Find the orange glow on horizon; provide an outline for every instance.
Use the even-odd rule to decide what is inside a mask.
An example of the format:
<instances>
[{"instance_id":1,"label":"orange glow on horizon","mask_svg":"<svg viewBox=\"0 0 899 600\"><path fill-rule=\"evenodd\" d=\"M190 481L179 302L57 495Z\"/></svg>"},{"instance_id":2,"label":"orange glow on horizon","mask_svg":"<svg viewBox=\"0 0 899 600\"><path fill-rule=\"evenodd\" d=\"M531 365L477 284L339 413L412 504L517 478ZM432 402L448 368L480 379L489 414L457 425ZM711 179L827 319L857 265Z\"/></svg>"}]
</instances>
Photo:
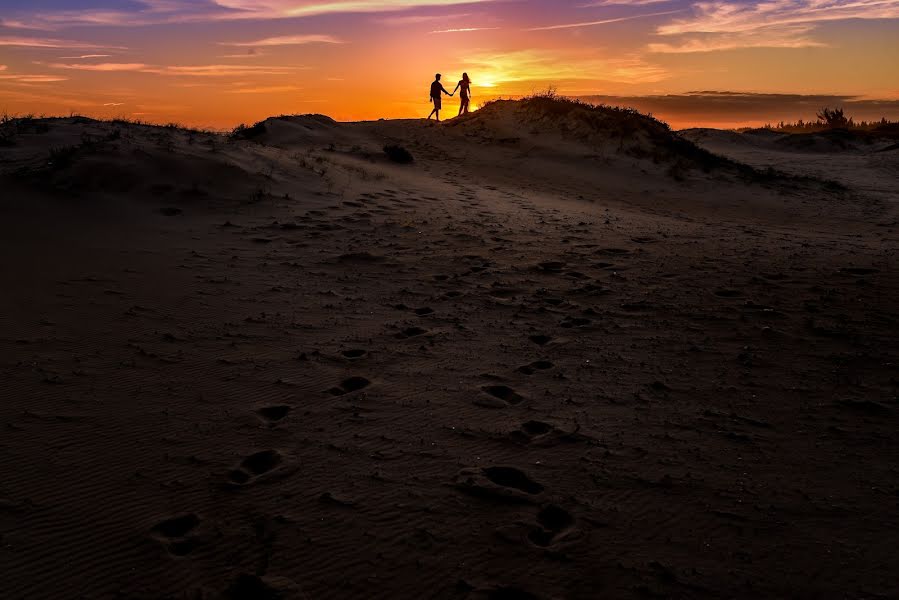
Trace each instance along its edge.
<instances>
[{"instance_id":1,"label":"orange glow on horizon","mask_svg":"<svg viewBox=\"0 0 899 600\"><path fill-rule=\"evenodd\" d=\"M822 104L846 104L857 118L899 118L899 72L892 63L899 50L899 38L895 34L899 4L872 0L826 0L828 11L820 10L821 0L798 0L773 6L754 0L736 2L672 0L590 4L527 0L514 4L485 0L421 0L329 2L321 0L222 0L199 3L145 0L146 8L110 9L108 0L72 0L70 9L34 9L26 0L12 0L0 21L0 113L62 115L74 113L103 118L122 117L223 129L281 114L324 113L340 121L425 117L430 110L426 92L435 72L444 73L443 82L450 91L465 71L472 77L473 107L493 97L518 97L553 88L560 94L580 97L601 95L610 102L635 106L679 127L702 125L723 127L754 126L781 120L810 119ZM694 94L695 90L754 92L724 101L713 94ZM458 112L458 97L444 102L446 118Z\"/></svg>"}]
</instances>

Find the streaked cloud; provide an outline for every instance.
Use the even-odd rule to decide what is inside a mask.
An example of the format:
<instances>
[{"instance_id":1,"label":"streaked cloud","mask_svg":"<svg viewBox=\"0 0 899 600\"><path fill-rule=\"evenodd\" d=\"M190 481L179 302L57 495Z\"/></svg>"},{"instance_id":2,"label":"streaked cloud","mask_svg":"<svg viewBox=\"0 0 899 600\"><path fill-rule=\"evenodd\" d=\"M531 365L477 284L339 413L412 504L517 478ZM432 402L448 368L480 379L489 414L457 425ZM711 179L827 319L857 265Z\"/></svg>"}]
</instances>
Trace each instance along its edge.
<instances>
[{"instance_id":1,"label":"streaked cloud","mask_svg":"<svg viewBox=\"0 0 899 600\"><path fill-rule=\"evenodd\" d=\"M643 6L655 4L672 3L674 0L600 0L580 5L581 8L589 8L615 6Z\"/></svg>"},{"instance_id":2,"label":"streaked cloud","mask_svg":"<svg viewBox=\"0 0 899 600\"><path fill-rule=\"evenodd\" d=\"M332 1L310 0L140 0L138 7L131 10L101 10L97 9L38 11L13 21L19 28L42 29L79 26L141 26L174 23L223 21L236 20L275 20L343 13L374 13L397 12L414 9L490 3L497 0L392 0L387 2L379 0L338 0Z\"/></svg>"},{"instance_id":3,"label":"streaked cloud","mask_svg":"<svg viewBox=\"0 0 899 600\"><path fill-rule=\"evenodd\" d=\"M112 56L108 54L84 54L86 55L70 56L66 56L58 57L62 60L81 60L101 58L108 58Z\"/></svg>"},{"instance_id":4,"label":"streaked cloud","mask_svg":"<svg viewBox=\"0 0 899 600\"><path fill-rule=\"evenodd\" d=\"M0 19L0 27L10 29L40 30L40 27L33 26L28 24L22 21L5 19Z\"/></svg>"},{"instance_id":5,"label":"streaked cloud","mask_svg":"<svg viewBox=\"0 0 899 600\"><path fill-rule=\"evenodd\" d=\"M432 34L462 33L472 32L485 31L499 30L499 27L471 27L469 28L461 28L438 30L432 31L428 33Z\"/></svg>"},{"instance_id":6,"label":"streaked cloud","mask_svg":"<svg viewBox=\"0 0 899 600\"><path fill-rule=\"evenodd\" d=\"M84 42L80 41L48 38L0 36L0 46L30 48L71 49L126 49L123 47L111 46L99 44L92 42Z\"/></svg>"},{"instance_id":7,"label":"streaked cloud","mask_svg":"<svg viewBox=\"0 0 899 600\"><path fill-rule=\"evenodd\" d=\"M6 74L0 71L0 81L6 81L10 82L31 84L36 83L53 83L67 81L67 78L58 76L35 74Z\"/></svg>"},{"instance_id":8,"label":"streaked cloud","mask_svg":"<svg viewBox=\"0 0 899 600\"><path fill-rule=\"evenodd\" d=\"M527 31L544 31L566 29L588 27L622 22L634 20L667 15L682 12L682 9L673 10L621 17L589 21L583 21L568 23L534 27L527 29Z\"/></svg>"},{"instance_id":9,"label":"streaked cloud","mask_svg":"<svg viewBox=\"0 0 899 600\"><path fill-rule=\"evenodd\" d=\"M111 72L140 71L147 72L150 67L148 65L140 63L78 63L74 64L58 63L52 63L46 66L57 69L64 69L86 71Z\"/></svg>"},{"instance_id":10,"label":"streaked cloud","mask_svg":"<svg viewBox=\"0 0 899 600\"><path fill-rule=\"evenodd\" d=\"M252 47L283 46L313 44L340 44L345 42L333 36L318 34L305 34L299 35L271 37L247 42L219 42L223 45L238 47Z\"/></svg>"},{"instance_id":11,"label":"streaked cloud","mask_svg":"<svg viewBox=\"0 0 899 600\"><path fill-rule=\"evenodd\" d=\"M218 5L237 11L231 18L247 18L253 16L257 18L277 18L310 16L334 13L370 13L399 11L412 8L439 7L483 3L493 0L394 0L387 2L379 0L339 0L322 2L321 0L216 0Z\"/></svg>"},{"instance_id":12,"label":"streaked cloud","mask_svg":"<svg viewBox=\"0 0 899 600\"><path fill-rule=\"evenodd\" d=\"M293 92L298 91L302 88L295 86L285 85L287 86L271 86L249 87L242 87L237 89L229 90L225 93L234 94L271 94Z\"/></svg>"},{"instance_id":13,"label":"streaked cloud","mask_svg":"<svg viewBox=\"0 0 899 600\"><path fill-rule=\"evenodd\" d=\"M646 47L650 52L676 54L707 52L748 48L775 48L788 49L818 47L823 47L828 44L814 39L811 35L813 27L804 25L793 25L789 26L769 27L759 31L723 33L700 33L682 37L677 43L651 43Z\"/></svg>"},{"instance_id":14,"label":"streaked cloud","mask_svg":"<svg viewBox=\"0 0 899 600\"><path fill-rule=\"evenodd\" d=\"M457 13L453 14L407 14L401 15L379 16L374 19L375 22L391 26L406 26L430 23L437 21L442 21L446 22L469 17L472 13Z\"/></svg>"},{"instance_id":15,"label":"streaked cloud","mask_svg":"<svg viewBox=\"0 0 899 600\"><path fill-rule=\"evenodd\" d=\"M703 33L735 33L759 31L768 28L810 24L851 19L899 19L899 0L768 0L743 3L719 0L713 0L693 3L692 15L658 27L657 33L661 35L673 35Z\"/></svg>"},{"instance_id":16,"label":"streaked cloud","mask_svg":"<svg viewBox=\"0 0 899 600\"><path fill-rule=\"evenodd\" d=\"M899 19L899 0L770 0L746 2L735 2L719 0L708 0L693 3L689 16L675 19L658 27L656 33L660 36L674 37L677 41L660 43L653 42L648 45L649 51L664 53L688 53L747 48L796 48L819 47L825 44L813 36L818 25L823 23L850 20Z\"/></svg>"},{"instance_id":17,"label":"streaked cloud","mask_svg":"<svg viewBox=\"0 0 899 600\"><path fill-rule=\"evenodd\" d=\"M205 77L240 77L258 75L267 75L286 76L306 67L268 65L264 66L254 65L217 64L201 65L153 65L141 63L51 63L45 66L56 69L95 72L133 72L159 75Z\"/></svg>"},{"instance_id":18,"label":"streaked cloud","mask_svg":"<svg viewBox=\"0 0 899 600\"><path fill-rule=\"evenodd\" d=\"M202 77L237 77L257 75L275 75L286 76L304 67L242 65L194 65L192 66L168 66L159 68L150 72L166 75Z\"/></svg>"}]
</instances>

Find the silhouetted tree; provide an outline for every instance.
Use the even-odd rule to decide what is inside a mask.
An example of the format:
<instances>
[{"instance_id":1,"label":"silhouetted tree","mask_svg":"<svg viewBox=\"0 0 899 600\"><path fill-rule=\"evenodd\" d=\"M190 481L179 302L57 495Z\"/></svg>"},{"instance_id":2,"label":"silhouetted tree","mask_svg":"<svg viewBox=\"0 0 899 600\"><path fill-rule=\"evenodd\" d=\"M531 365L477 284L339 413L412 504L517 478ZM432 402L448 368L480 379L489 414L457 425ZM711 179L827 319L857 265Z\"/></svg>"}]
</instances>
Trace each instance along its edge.
<instances>
[{"instance_id":1,"label":"silhouetted tree","mask_svg":"<svg viewBox=\"0 0 899 600\"><path fill-rule=\"evenodd\" d=\"M816 115L820 123L829 128L842 128L849 127L851 123L851 119L847 119L842 108L836 109L825 108L824 108L818 113Z\"/></svg>"}]
</instances>

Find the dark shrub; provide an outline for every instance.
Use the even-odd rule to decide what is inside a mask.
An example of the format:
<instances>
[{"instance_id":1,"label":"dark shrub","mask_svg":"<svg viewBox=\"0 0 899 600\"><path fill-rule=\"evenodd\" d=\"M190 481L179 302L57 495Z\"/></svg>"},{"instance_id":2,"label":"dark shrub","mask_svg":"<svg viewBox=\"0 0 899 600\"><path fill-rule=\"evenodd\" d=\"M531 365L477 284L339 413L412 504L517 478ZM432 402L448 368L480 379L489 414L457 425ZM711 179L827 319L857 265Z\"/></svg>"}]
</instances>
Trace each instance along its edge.
<instances>
[{"instance_id":1,"label":"dark shrub","mask_svg":"<svg viewBox=\"0 0 899 600\"><path fill-rule=\"evenodd\" d=\"M413 162L414 160L410 152L403 147L398 145L385 145L383 149L384 152L391 161L401 164L408 164Z\"/></svg>"},{"instance_id":2,"label":"dark shrub","mask_svg":"<svg viewBox=\"0 0 899 600\"><path fill-rule=\"evenodd\" d=\"M79 146L67 146L63 147L56 147L49 149L48 166L52 169L62 169L71 165L74 161L79 150Z\"/></svg>"},{"instance_id":3,"label":"dark shrub","mask_svg":"<svg viewBox=\"0 0 899 600\"><path fill-rule=\"evenodd\" d=\"M233 130L230 136L233 139L242 139L251 140L266 133L267 129L264 122L259 122L251 126L248 126L244 124L241 124Z\"/></svg>"}]
</instances>

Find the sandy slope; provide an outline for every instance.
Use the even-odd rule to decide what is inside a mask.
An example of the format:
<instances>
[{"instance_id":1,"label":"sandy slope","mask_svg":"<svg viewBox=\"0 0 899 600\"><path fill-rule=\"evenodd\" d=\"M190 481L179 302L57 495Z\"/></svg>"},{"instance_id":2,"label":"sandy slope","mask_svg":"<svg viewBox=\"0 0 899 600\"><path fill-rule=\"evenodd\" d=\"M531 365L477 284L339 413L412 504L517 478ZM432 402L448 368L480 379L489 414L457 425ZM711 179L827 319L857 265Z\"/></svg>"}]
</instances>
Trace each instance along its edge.
<instances>
[{"instance_id":1,"label":"sandy slope","mask_svg":"<svg viewBox=\"0 0 899 600\"><path fill-rule=\"evenodd\" d=\"M340 124L314 117L269 120L252 142L141 126L58 120L16 134L13 146L0 148L3 293L0 297L0 558L6 598L300 598L897 597L897 361L896 196L880 173L896 172L895 152L869 179L879 192L840 192L811 181L753 180L728 165L704 169L680 165L642 130L618 140L502 105L491 113L441 126L415 121ZM721 138L715 149L755 162L800 168L762 146L749 150ZM417 159L411 166L390 164L379 149L390 141L404 144ZM830 153L832 165L857 156Z\"/></svg>"}]
</instances>

